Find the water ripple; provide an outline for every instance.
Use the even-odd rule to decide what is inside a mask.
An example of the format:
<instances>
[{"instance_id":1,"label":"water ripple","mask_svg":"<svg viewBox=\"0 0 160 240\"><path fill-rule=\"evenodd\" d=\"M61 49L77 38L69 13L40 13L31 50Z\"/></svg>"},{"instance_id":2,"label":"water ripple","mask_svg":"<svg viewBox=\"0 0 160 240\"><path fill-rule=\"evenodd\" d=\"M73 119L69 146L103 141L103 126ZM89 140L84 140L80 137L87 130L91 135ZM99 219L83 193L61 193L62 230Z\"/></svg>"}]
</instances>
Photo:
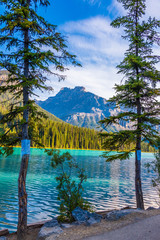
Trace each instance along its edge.
<instances>
[{"instance_id":1,"label":"water ripple","mask_svg":"<svg viewBox=\"0 0 160 240\"><path fill-rule=\"evenodd\" d=\"M75 158L81 167L85 169L89 179L84 184L84 195L94 206L96 210L100 210L118 208L128 205L135 207L134 171L134 159L132 158L128 161L118 161L110 163L106 163L104 159L98 156L102 153L101 152L95 151L90 151L70 150L70 152ZM40 150L36 149L32 149L31 157L29 163L27 179L28 205L28 223L31 223L48 219L50 219L58 214L59 203L57 200L57 194L55 177L57 173L57 171L51 167L50 158ZM20 164L20 149L16 149L14 155L6 158L0 158L0 229L4 228L8 228L11 232L16 230L17 223L18 203L17 190L18 175ZM142 169L143 188L144 194L145 207L153 205L153 206L157 206L156 201L158 201L158 195L151 185L151 179L153 175L148 173L144 166L145 163L153 160L153 154L143 154Z\"/></svg>"}]
</instances>

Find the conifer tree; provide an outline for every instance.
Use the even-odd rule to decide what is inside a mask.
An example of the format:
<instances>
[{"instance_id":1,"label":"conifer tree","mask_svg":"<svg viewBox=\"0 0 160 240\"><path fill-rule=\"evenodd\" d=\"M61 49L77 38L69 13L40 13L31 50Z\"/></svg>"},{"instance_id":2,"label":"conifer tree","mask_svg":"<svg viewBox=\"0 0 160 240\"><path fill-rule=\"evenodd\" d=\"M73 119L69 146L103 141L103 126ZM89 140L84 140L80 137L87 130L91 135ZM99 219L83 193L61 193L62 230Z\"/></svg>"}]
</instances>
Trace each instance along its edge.
<instances>
[{"instance_id":1,"label":"conifer tree","mask_svg":"<svg viewBox=\"0 0 160 240\"><path fill-rule=\"evenodd\" d=\"M128 159L133 151L135 152L135 184L137 208L145 209L144 208L143 196L141 182L141 143L146 142L155 147L157 140L159 137L159 128L160 120L158 116L160 113L160 104L157 97L160 95L160 90L157 86L157 84L160 80L160 72L155 68L159 60L158 56L154 56L152 48L153 46L157 28L160 26L160 22L155 19L150 17L148 21L144 21L143 17L145 13L145 0L116 0L121 3L126 11L126 16L119 17L110 24L115 28L124 27L124 34L122 37L129 41L129 47L125 54L123 61L117 66L119 70L118 73L124 74L124 78L120 85L116 84L115 87L116 94L109 101L110 103L117 104L117 108L122 106L124 110L120 112L115 116L108 117L101 121L101 123L104 128L113 124L119 124L121 121L128 122L133 126L129 129L112 133L102 132L101 135L104 139L103 147L108 150L104 154L104 155L108 161ZM133 148L127 151L123 151L122 148L126 145L130 145L133 144ZM112 151L117 151L117 153L109 153Z\"/></svg>"},{"instance_id":2,"label":"conifer tree","mask_svg":"<svg viewBox=\"0 0 160 240\"><path fill-rule=\"evenodd\" d=\"M63 36L56 30L56 26L48 23L43 17L39 16L36 12L38 5L47 6L49 5L49 0L1 0L0 2L5 8L4 14L0 16L1 31L0 40L0 44L4 50L0 52L0 66L1 68L9 71L9 76L7 82L0 87L1 94L2 93L12 94L13 101L8 112L1 117L0 122L2 124L7 124L8 128L0 136L0 144L4 147L1 153L11 154L13 150L12 147L21 141L22 151L22 158L18 182L19 209L17 239L20 240L24 240L26 235L27 223L27 204L26 179L28 164L30 153L30 140L37 142L34 132L34 122L39 121L44 114L40 112L38 112L33 100L31 100L35 94L35 89L46 90L52 89L46 85L47 74L52 74L62 81L65 77L64 74L59 72L64 72L67 68L65 67L67 62L74 65L80 65L75 61L75 56L70 54L67 50L66 42ZM18 130L17 134L13 134L12 131L16 126ZM54 67L54 71L52 72L49 67L51 63ZM17 116L19 117L17 121Z\"/></svg>"}]
</instances>

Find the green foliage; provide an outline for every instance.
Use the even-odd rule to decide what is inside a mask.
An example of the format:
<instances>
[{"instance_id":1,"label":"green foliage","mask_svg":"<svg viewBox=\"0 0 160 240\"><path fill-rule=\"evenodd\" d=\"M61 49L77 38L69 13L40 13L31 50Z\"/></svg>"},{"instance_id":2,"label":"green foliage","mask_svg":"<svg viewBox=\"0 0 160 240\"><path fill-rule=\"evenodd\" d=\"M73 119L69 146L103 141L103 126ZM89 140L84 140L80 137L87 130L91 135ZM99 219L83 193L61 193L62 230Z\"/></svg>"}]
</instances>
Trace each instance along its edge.
<instances>
[{"instance_id":1,"label":"green foliage","mask_svg":"<svg viewBox=\"0 0 160 240\"><path fill-rule=\"evenodd\" d=\"M46 115L47 119L42 117L40 122L30 121L29 132L30 139L34 137L34 141L31 140L31 147L39 147L43 146L47 148L55 148L84 149L88 149L103 150L102 145L103 137L99 137L99 132L92 129L78 127L64 122L53 115L44 110L37 106L39 113L44 111L44 115ZM12 95L8 93L0 95L0 102L3 103L0 107L0 116L2 116L8 112L9 105L12 103ZM147 152L154 152L154 148L148 144L142 141L142 151ZM20 131L19 126L15 126L11 131L9 136L11 136L11 132L15 136L16 140ZM121 147L122 151L134 149L136 144L131 143ZM0 125L0 131L2 135L9 128L10 125L6 123L7 124ZM16 122L12 125L15 125L17 121L21 120L20 116L17 116ZM15 142L14 146L20 146L20 140L19 142ZM7 150L12 150L12 147ZM116 135L116 132L112 133ZM4 152L6 152L6 148Z\"/></svg>"},{"instance_id":2,"label":"green foliage","mask_svg":"<svg viewBox=\"0 0 160 240\"><path fill-rule=\"evenodd\" d=\"M0 133L0 147L4 147L0 154L10 155L13 151L13 147L21 141L32 140L37 146L44 147L39 141L39 137L34 130L38 122L38 128L41 128L41 119L46 117L44 112L40 112L32 99L35 97L35 90L52 90L52 88L46 84L48 74L52 74L60 80L65 79L64 71L67 70L66 63L77 66L76 58L67 51L67 47L65 39L57 30L56 26L48 23L45 19L37 14L37 5L48 6L50 1L46 0L1 0L0 3L5 8L4 13L0 15L0 43L2 51L0 53L0 68L9 72L8 79L0 85L0 94L5 93L10 93L13 97L13 103L9 105L9 110L0 117L0 125L2 126L2 130ZM22 157L18 181L18 191L19 207L17 237L18 240L22 240L26 239L27 225L27 209L26 205L27 201L26 184L26 178L29 158L29 154L24 154ZM53 68L53 73L50 69L51 63Z\"/></svg>"},{"instance_id":3,"label":"green foliage","mask_svg":"<svg viewBox=\"0 0 160 240\"><path fill-rule=\"evenodd\" d=\"M33 99L35 95L35 90L45 90L49 91L53 89L46 84L48 74L51 74L59 80L64 80L65 76L64 72L68 69L66 64L71 64L75 66L81 66L76 60L76 57L68 52L65 38L57 31L57 26L50 24L42 17L37 14L37 9L38 5L49 6L49 0L1 0L0 3L5 8L4 12L0 16L1 33L0 38L1 51L0 52L0 68L8 71L8 78L4 83L0 85L0 94L12 94L12 103L9 104L8 111L1 116L0 121L1 126L7 125L0 134L0 145L5 147L4 149L7 154L11 153L11 148L20 142L23 138L31 138L34 143L38 144L37 136L34 133L35 122L41 124L41 117L45 118L45 114L35 105ZM28 135L28 124L33 131L29 130L29 134L32 133L32 135ZM15 128L17 134L12 134ZM50 69L50 65L52 65L53 72Z\"/></svg>"},{"instance_id":4,"label":"green foliage","mask_svg":"<svg viewBox=\"0 0 160 240\"><path fill-rule=\"evenodd\" d=\"M84 169L81 169L73 158L68 152L64 153L61 155L59 150L55 150L51 149L53 150L46 150L47 154L52 157L51 160L51 164L53 168L58 168L58 172L60 172L56 178L57 183L58 183L57 187L58 193L58 199L60 202L60 213L59 220L63 222L66 221L72 222L73 221L72 212L76 207L79 207L85 210L90 210L92 209L90 203L82 197L83 190L83 186L82 185L87 179L87 177L84 171ZM72 176L73 172L78 175L77 176L78 180L73 178Z\"/></svg>"},{"instance_id":5,"label":"green foliage","mask_svg":"<svg viewBox=\"0 0 160 240\"><path fill-rule=\"evenodd\" d=\"M100 136L104 139L102 147L108 150L104 155L109 161L117 159L125 159L129 158L131 151L141 150L143 146L146 150L148 144L153 148L157 147L157 141L159 137L160 113L160 104L158 98L160 95L160 88L157 86L160 81L160 73L155 67L159 60L159 56L154 55L152 49L155 39L158 39L157 31L160 26L160 21L158 21L154 18L149 18L146 22L142 19L145 11L145 0L118 0L126 10L126 16L120 17L113 21L111 25L118 28L122 26L124 30L123 38L129 41L129 47L125 54L124 58L121 63L117 66L118 72L124 75L123 81L119 84L114 85L116 94L108 101L113 104L116 102L118 108L119 106L123 107L123 111L113 116L109 116L100 122L103 128L105 129L113 124L118 124L122 121L126 122L130 122L131 128L127 130L120 130L119 132L111 133L102 132ZM116 151L120 154L110 156L110 151ZM121 151L127 147L125 146L131 146L125 151Z\"/></svg>"}]
</instances>

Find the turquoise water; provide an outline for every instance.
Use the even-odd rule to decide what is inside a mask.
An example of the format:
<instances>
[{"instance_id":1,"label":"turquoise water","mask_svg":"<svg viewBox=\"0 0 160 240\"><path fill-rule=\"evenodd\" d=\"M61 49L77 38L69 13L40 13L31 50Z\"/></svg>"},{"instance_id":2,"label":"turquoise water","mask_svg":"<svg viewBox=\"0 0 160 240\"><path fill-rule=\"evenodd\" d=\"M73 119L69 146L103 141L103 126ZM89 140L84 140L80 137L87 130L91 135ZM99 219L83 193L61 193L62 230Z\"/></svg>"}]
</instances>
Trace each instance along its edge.
<instances>
[{"instance_id":1,"label":"turquoise water","mask_svg":"<svg viewBox=\"0 0 160 240\"><path fill-rule=\"evenodd\" d=\"M84 185L85 189L84 196L87 197L90 202L94 204L95 208L100 211L106 209L120 208L129 205L135 207L134 175L134 158L122 162L118 161L110 163L106 163L104 158L98 156L103 152L98 151L70 150L69 151L73 157L78 161L79 165L85 169L88 176L88 180ZM58 214L58 208L59 204L57 200L56 181L55 183L56 170L53 169L50 164L50 158L42 150L32 149L31 152L31 156L29 164L27 179L28 205L28 223L32 223L48 219ZM7 228L11 231L15 231L17 224L18 201L17 194L17 182L20 165L20 149L17 148L12 156L5 158L0 157L0 229ZM149 153L143 153L142 158L142 173L145 207L150 206L156 206L156 201L158 201L158 197L156 192L151 185L151 179L154 173L148 174L148 173L143 164L153 160L153 154ZM63 153L66 150L62 150Z\"/></svg>"}]
</instances>

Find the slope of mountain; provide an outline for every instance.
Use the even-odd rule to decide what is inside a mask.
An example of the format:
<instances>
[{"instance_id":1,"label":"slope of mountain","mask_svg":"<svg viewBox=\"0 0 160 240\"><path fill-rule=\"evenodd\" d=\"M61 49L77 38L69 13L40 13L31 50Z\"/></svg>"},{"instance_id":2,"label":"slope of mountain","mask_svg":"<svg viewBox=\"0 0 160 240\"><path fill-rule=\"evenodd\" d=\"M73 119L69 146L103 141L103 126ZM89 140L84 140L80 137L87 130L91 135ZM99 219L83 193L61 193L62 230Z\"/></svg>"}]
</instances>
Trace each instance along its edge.
<instances>
[{"instance_id":1,"label":"slope of mountain","mask_svg":"<svg viewBox=\"0 0 160 240\"><path fill-rule=\"evenodd\" d=\"M39 111L43 112L47 115L47 119L42 118L41 120L41 124L40 126L38 122L35 122L34 132L37 137L38 140L39 138L39 142L43 144L46 148L58 148L91 149L101 150L102 146L101 138L98 137L98 132L92 129L82 128L63 122L62 120L56 117L52 114L43 109L39 106L37 106ZM6 113L8 112L8 108L11 102L12 97L11 94L7 93L8 94L4 94L0 95L0 118ZM0 124L0 133L4 133L4 130L7 129L7 124L3 125ZM16 127L10 132L13 134L17 135L19 129L20 128ZM31 146L33 147L37 147L38 145L32 139Z\"/></svg>"},{"instance_id":2,"label":"slope of mountain","mask_svg":"<svg viewBox=\"0 0 160 240\"><path fill-rule=\"evenodd\" d=\"M12 94L9 93L5 94L1 94L0 97L0 115L1 113L6 111L10 103L13 102L12 98ZM36 104L38 111L40 111L46 114L46 116L50 119L54 121L63 122L63 121L52 114L43 109L39 106ZM8 78L8 71L4 70L1 70L0 73L0 85L5 84L5 82Z\"/></svg>"},{"instance_id":3,"label":"slope of mountain","mask_svg":"<svg viewBox=\"0 0 160 240\"><path fill-rule=\"evenodd\" d=\"M115 105L110 105L105 99L94 94L90 92L87 92L84 87L75 87L74 89L66 88L62 88L59 93L55 96L53 97L49 97L47 100L43 101L37 101L37 104L43 108L44 109L53 114L64 121L77 126L90 128L93 129L97 129L99 126L98 122L105 117L109 116L116 113L115 112L118 110L115 110ZM108 131L116 131L126 127L126 123L123 127L123 123L120 127L118 125L108 128Z\"/></svg>"}]
</instances>

